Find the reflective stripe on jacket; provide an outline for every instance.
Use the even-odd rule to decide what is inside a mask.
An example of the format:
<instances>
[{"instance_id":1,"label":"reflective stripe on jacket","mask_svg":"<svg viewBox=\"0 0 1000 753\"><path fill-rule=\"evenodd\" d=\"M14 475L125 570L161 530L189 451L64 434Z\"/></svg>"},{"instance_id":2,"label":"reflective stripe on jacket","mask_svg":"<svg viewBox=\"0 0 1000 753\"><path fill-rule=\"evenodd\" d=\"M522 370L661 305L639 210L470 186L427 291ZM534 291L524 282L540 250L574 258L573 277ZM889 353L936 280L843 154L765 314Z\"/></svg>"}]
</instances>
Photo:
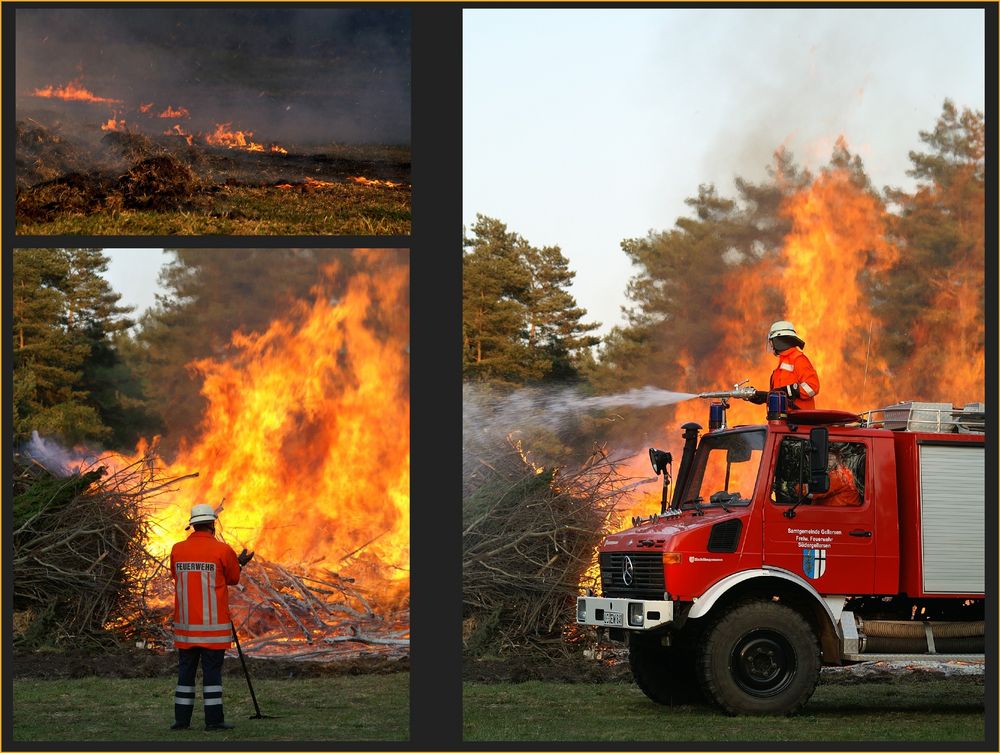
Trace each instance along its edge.
<instances>
[{"instance_id":1,"label":"reflective stripe on jacket","mask_svg":"<svg viewBox=\"0 0 1000 753\"><path fill-rule=\"evenodd\" d=\"M807 356L796 346L778 355L778 364L771 376L771 390L792 385L797 385L800 393L800 398L793 400L793 409L815 409L815 397L818 393L820 388L818 376Z\"/></svg>"},{"instance_id":2,"label":"reflective stripe on jacket","mask_svg":"<svg viewBox=\"0 0 1000 753\"><path fill-rule=\"evenodd\" d=\"M240 567L236 554L230 546L217 540L209 531L194 531L187 539L174 545L170 555L171 575L175 582L174 634L176 648L192 648L229 649L232 642L227 587L239 583Z\"/></svg>"}]
</instances>

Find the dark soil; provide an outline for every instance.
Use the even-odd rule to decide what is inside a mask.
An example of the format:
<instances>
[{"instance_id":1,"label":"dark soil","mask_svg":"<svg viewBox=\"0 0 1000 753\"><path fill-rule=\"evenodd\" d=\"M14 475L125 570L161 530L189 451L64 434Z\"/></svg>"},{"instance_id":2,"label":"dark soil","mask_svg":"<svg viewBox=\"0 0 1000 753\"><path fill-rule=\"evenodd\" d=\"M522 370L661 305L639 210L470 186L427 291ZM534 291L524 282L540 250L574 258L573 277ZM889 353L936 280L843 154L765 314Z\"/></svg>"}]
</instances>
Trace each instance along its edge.
<instances>
[{"instance_id":1,"label":"dark soil","mask_svg":"<svg viewBox=\"0 0 1000 753\"><path fill-rule=\"evenodd\" d=\"M170 676L177 671L177 653L158 654L146 649L103 654L94 654L78 652L42 653L15 653L11 661L14 679L62 679L98 676L104 677L127 678ZM247 668L251 678L281 679L370 674L386 674L409 671L409 657L395 660L382 658L355 659L329 662L247 658ZM239 658L226 656L223 673L228 676L243 676Z\"/></svg>"}]
</instances>

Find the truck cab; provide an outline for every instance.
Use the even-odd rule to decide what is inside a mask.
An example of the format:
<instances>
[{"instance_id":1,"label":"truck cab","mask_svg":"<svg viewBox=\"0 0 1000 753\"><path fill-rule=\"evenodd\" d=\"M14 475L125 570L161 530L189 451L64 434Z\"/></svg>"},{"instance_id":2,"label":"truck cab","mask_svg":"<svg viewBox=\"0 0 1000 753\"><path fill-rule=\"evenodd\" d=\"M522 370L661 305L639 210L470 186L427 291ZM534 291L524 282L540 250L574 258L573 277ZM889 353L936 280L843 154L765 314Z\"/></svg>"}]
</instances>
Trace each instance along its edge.
<instances>
[{"instance_id":1,"label":"truck cab","mask_svg":"<svg viewBox=\"0 0 1000 753\"><path fill-rule=\"evenodd\" d=\"M861 659L866 648L888 645L880 633L905 632L908 656L923 634L934 652L933 629L914 619L919 602L932 605L931 614L967 623L982 620L983 526L983 435L974 433L898 432L858 415L839 411L803 411L771 417L763 426L714 427L699 438L700 425L684 425L684 451L670 506L605 539L599 551L602 593L578 598L577 623L607 628L612 639L628 640L633 674L648 697L667 703L706 696L730 713L788 713L802 707L814 689L821 665ZM939 549L952 541L952 561L946 562Z\"/></svg>"}]
</instances>

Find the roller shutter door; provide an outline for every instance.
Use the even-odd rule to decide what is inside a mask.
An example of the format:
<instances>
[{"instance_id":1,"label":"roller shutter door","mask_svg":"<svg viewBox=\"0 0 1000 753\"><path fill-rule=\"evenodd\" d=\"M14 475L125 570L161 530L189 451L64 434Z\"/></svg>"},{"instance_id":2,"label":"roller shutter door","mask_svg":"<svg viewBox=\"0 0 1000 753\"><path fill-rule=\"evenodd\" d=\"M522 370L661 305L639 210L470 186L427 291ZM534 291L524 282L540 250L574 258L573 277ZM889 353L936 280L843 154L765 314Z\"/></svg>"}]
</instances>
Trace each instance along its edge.
<instances>
[{"instance_id":1,"label":"roller shutter door","mask_svg":"<svg viewBox=\"0 0 1000 753\"><path fill-rule=\"evenodd\" d=\"M980 593L984 591L985 480L984 451L983 447L921 445L919 449L922 543L923 587L927 593Z\"/></svg>"}]
</instances>

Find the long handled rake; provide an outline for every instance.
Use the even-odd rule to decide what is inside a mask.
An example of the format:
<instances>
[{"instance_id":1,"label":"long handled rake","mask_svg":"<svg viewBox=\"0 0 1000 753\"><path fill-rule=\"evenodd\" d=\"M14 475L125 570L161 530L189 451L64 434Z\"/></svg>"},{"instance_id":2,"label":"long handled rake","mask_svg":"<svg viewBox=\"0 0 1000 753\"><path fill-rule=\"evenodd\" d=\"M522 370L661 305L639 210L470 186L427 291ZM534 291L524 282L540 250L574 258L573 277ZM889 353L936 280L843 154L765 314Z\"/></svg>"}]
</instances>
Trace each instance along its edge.
<instances>
[{"instance_id":1,"label":"long handled rake","mask_svg":"<svg viewBox=\"0 0 1000 753\"><path fill-rule=\"evenodd\" d=\"M262 715L251 681L242 649L240 645L236 629L234 624L231 620L231 627L234 640L235 641L239 657L256 713L248 719L278 718L278 717Z\"/></svg>"}]
</instances>

